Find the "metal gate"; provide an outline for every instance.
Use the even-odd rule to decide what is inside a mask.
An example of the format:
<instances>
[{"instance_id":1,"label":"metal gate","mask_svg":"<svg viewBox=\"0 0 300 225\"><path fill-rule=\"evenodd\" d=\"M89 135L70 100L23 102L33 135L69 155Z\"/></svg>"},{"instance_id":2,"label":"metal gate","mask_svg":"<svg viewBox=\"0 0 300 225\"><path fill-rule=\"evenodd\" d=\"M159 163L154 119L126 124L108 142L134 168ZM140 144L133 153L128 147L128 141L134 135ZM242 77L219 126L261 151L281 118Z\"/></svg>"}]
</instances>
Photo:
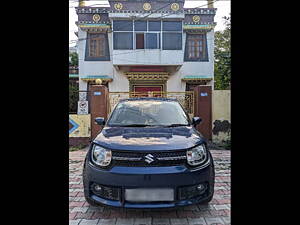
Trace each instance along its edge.
<instances>
[{"instance_id":1,"label":"metal gate","mask_svg":"<svg viewBox=\"0 0 300 225\"><path fill-rule=\"evenodd\" d=\"M110 114L118 102L123 99L142 97L156 97L161 98L161 97L165 98L176 99L183 107L190 117L191 119L194 115L194 103L195 105L194 96L194 92L192 91L188 91L184 92L109 92L108 110L109 114Z\"/></svg>"}]
</instances>

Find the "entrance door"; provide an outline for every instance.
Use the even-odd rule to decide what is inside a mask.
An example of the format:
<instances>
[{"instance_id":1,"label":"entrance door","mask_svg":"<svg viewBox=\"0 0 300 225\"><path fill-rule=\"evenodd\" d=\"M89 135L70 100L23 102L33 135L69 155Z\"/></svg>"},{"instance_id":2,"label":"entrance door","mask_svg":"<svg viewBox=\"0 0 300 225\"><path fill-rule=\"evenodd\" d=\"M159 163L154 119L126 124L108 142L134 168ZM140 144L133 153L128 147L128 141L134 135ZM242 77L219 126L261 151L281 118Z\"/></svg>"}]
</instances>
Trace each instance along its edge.
<instances>
[{"instance_id":1,"label":"entrance door","mask_svg":"<svg viewBox=\"0 0 300 225\"><path fill-rule=\"evenodd\" d=\"M155 92L153 94L153 97L158 97L162 96L162 93L161 92L163 91L162 86L142 86L138 85L140 86L134 86L133 88L134 92L138 92L141 94L138 94L140 98L141 97L149 97L149 95L151 92ZM161 93L158 93L159 92Z\"/></svg>"},{"instance_id":2,"label":"entrance door","mask_svg":"<svg viewBox=\"0 0 300 225\"><path fill-rule=\"evenodd\" d=\"M212 87L210 86L204 86L198 85L200 86L195 87L195 99L197 99L197 103L195 109L195 116L199 116L204 120L198 126L197 124L197 129L201 132L206 139L211 140L212 138Z\"/></svg>"}]
</instances>

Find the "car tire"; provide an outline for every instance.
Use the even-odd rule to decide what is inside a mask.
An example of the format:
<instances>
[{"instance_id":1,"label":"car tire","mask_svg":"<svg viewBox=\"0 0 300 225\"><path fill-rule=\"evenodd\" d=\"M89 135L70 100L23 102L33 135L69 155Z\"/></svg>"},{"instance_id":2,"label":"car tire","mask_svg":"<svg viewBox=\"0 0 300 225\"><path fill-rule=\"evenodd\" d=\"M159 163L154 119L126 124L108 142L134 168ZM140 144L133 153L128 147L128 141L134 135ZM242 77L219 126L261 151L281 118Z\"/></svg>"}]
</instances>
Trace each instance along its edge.
<instances>
[{"instance_id":1,"label":"car tire","mask_svg":"<svg viewBox=\"0 0 300 225\"><path fill-rule=\"evenodd\" d=\"M85 163L84 165L82 177L83 177L83 182L84 192L84 196L89 205L97 207L98 206L99 206L101 205L89 197L89 186L85 169L86 160L85 159Z\"/></svg>"}]
</instances>

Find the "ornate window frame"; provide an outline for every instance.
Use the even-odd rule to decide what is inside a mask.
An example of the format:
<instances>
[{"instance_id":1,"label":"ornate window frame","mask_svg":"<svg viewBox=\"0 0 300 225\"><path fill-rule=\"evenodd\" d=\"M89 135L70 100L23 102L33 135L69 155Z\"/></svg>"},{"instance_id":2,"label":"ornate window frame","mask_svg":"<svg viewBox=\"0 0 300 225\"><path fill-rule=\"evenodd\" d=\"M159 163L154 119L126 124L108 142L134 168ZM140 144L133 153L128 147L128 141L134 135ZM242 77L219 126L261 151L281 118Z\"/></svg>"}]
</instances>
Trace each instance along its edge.
<instances>
[{"instance_id":1,"label":"ornate window frame","mask_svg":"<svg viewBox=\"0 0 300 225\"><path fill-rule=\"evenodd\" d=\"M200 33L186 33L185 48L184 57L184 61L189 61L194 62L192 61L201 62L207 62L209 61L208 52L207 35L207 33L206 32ZM189 57L189 54L191 37L196 35L202 35L202 55L200 51L199 53L199 57ZM196 38L195 40L197 40Z\"/></svg>"},{"instance_id":2,"label":"ornate window frame","mask_svg":"<svg viewBox=\"0 0 300 225\"><path fill-rule=\"evenodd\" d=\"M85 53L85 61L110 61L110 53L109 48L108 37L107 33L101 32L88 32L87 35ZM94 34L99 34L99 37L96 37L92 39L104 42L102 44L104 48L103 52L104 54L100 56L92 56L90 55L91 37ZM99 48L101 47L99 46L98 46Z\"/></svg>"}]
</instances>

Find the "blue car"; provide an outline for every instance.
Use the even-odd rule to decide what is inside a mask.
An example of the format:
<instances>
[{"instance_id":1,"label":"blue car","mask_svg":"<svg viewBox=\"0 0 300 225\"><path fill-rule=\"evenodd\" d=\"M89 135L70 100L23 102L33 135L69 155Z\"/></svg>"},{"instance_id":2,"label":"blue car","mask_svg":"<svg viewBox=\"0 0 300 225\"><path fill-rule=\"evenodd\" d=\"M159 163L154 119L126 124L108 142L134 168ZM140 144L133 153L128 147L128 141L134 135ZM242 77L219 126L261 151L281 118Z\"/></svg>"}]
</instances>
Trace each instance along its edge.
<instances>
[{"instance_id":1,"label":"blue car","mask_svg":"<svg viewBox=\"0 0 300 225\"><path fill-rule=\"evenodd\" d=\"M212 200L214 191L214 181L215 175L213 158L207 147L206 139L194 127L202 121L199 117L195 117L191 120L177 100L164 98L132 98L119 101L107 121L99 116L95 122L104 127L91 144L84 163L83 174L84 195L88 203L93 206L102 205L129 208L167 208L202 203L207 203Z\"/></svg>"}]
</instances>

